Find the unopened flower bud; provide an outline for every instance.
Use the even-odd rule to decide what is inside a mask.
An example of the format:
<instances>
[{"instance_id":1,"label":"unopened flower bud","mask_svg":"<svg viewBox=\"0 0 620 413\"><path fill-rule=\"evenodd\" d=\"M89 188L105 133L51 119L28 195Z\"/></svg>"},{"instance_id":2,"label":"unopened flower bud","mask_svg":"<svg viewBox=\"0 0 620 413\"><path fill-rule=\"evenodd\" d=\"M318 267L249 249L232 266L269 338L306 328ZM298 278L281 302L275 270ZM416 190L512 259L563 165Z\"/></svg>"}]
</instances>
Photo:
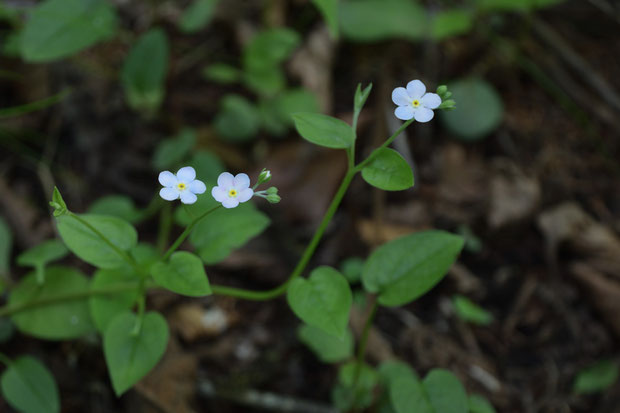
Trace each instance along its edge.
<instances>
[{"instance_id":1,"label":"unopened flower bud","mask_svg":"<svg viewBox=\"0 0 620 413\"><path fill-rule=\"evenodd\" d=\"M265 169L263 169L259 175L257 182L257 185L268 182L271 180L271 173L269 170Z\"/></svg>"},{"instance_id":2,"label":"unopened flower bud","mask_svg":"<svg viewBox=\"0 0 620 413\"><path fill-rule=\"evenodd\" d=\"M278 203L280 202L281 198L279 195L275 194L268 194L266 198L268 202L273 204Z\"/></svg>"}]
</instances>

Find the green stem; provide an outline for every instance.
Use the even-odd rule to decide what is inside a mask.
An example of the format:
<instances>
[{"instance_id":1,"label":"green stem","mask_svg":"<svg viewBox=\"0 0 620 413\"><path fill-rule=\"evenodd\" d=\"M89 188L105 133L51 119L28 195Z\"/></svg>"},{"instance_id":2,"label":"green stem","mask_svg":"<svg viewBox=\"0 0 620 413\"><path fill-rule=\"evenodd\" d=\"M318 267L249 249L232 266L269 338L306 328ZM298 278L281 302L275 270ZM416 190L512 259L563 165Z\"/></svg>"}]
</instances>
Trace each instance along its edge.
<instances>
[{"instance_id":1,"label":"green stem","mask_svg":"<svg viewBox=\"0 0 620 413\"><path fill-rule=\"evenodd\" d=\"M214 294L230 296L249 300L260 301L268 300L284 294L287 290L289 284L295 279L301 275L315 251L327 227L340 204L356 172L350 169L343 179L337 192L333 199L313 237L303 253L298 263L286 281L278 287L269 290L261 291L256 291L216 285L211 285Z\"/></svg>"},{"instance_id":2,"label":"green stem","mask_svg":"<svg viewBox=\"0 0 620 413\"><path fill-rule=\"evenodd\" d=\"M93 296L114 294L122 292L134 290L139 287L139 283L126 283L109 286L105 288L94 289L63 294L52 297L24 302L14 305L8 305L0 308L0 317L9 316L16 313L38 307L50 305L67 301L79 300Z\"/></svg>"},{"instance_id":3,"label":"green stem","mask_svg":"<svg viewBox=\"0 0 620 413\"><path fill-rule=\"evenodd\" d=\"M183 232L175 241L170 247L164 255L162 259L165 262L170 256L181 244L187 237L191 232L196 224L202 219L222 206L218 205L205 212L201 215L193 220L186 228Z\"/></svg>"},{"instance_id":4,"label":"green stem","mask_svg":"<svg viewBox=\"0 0 620 413\"><path fill-rule=\"evenodd\" d=\"M411 119L402 124L400 128L389 138L379 147L372 152L366 159L358 164L354 169L357 172L361 171L365 165L372 161L381 149L385 148L391 144L406 128L414 122L414 119Z\"/></svg>"},{"instance_id":5,"label":"green stem","mask_svg":"<svg viewBox=\"0 0 620 413\"><path fill-rule=\"evenodd\" d=\"M128 254L124 251L119 248L115 245L104 235L92 225L78 215L72 212L68 211L67 213L89 229L94 233L111 248L122 258L134 268L139 273L139 269L134 259Z\"/></svg>"}]
</instances>

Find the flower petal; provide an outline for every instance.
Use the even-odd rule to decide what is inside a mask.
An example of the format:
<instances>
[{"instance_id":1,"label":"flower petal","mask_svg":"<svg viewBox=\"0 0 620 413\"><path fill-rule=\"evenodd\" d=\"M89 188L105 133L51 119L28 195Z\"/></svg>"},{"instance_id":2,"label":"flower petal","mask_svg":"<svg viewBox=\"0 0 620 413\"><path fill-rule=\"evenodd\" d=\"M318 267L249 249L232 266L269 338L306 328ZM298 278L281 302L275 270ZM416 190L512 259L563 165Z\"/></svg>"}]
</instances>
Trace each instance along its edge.
<instances>
[{"instance_id":1,"label":"flower petal","mask_svg":"<svg viewBox=\"0 0 620 413\"><path fill-rule=\"evenodd\" d=\"M197 196L193 193L189 191L183 191L180 196L181 202L185 204L192 204L196 202L197 200Z\"/></svg>"},{"instance_id":2,"label":"flower petal","mask_svg":"<svg viewBox=\"0 0 620 413\"><path fill-rule=\"evenodd\" d=\"M227 199L229 198L226 190L218 186L214 186L216 187L213 187L211 193L214 199L218 202L223 202Z\"/></svg>"},{"instance_id":3,"label":"flower petal","mask_svg":"<svg viewBox=\"0 0 620 413\"><path fill-rule=\"evenodd\" d=\"M402 87L398 87L393 90L392 95L392 101L397 105L401 106L410 105L413 99L408 94L406 89Z\"/></svg>"},{"instance_id":4,"label":"flower petal","mask_svg":"<svg viewBox=\"0 0 620 413\"><path fill-rule=\"evenodd\" d=\"M218 186L222 187L223 190L227 190L231 187L233 186L233 180L234 178L232 174L228 172L224 172L219 175L217 182Z\"/></svg>"},{"instance_id":5,"label":"flower petal","mask_svg":"<svg viewBox=\"0 0 620 413\"><path fill-rule=\"evenodd\" d=\"M188 183L192 181L196 178L196 173L193 167L189 166L180 169L177 173L177 177L179 181L184 181L182 182Z\"/></svg>"},{"instance_id":6,"label":"flower petal","mask_svg":"<svg viewBox=\"0 0 620 413\"><path fill-rule=\"evenodd\" d=\"M164 200L171 201L175 200L180 197L179 196L179 191L175 188L165 187L160 190L159 194Z\"/></svg>"},{"instance_id":7,"label":"flower petal","mask_svg":"<svg viewBox=\"0 0 620 413\"><path fill-rule=\"evenodd\" d=\"M236 199L240 202L245 202L252 198L254 191L250 188L245 188L239 192Z\"/></svg>"},{"instance_id":8,"label":"flower petal","mask_svg":"<svg viewBox=\"0 0 620 413\"><path fill-rule=\"evenodd\" d=\"M416 79L417 80L410 81L407 85L407 91L412 100L419 99L424 95L426 91L426 87L425 86L421 81Z\"/></svg>"},{"instance_id":9,"label":"flower petal","mask_svg":"<svg viewBox=\"0 0 620 413\"><path fill-rule=\"evenodd\" d=\"M422 106L427 108L430 109L436 109L442 102L441 97L438 95L434 93L427 93L421 98L421 102Z\"/></svg>"},{"instance_id":10,"label":"flower petal","mask_svg":"<svg viewBox=\"0 0 620 413\"><path fill-rule=\"evenodd\" d=\"M201 194L205 192L206 190L206 186L202 181L198 180L195 180L189 183L189 189L192 193L197 194Z\"/></svg>"},{"instance_id":11,"label":"flower petal","mask_svg":"<svg viewBox=\"0 0 620 413\"><path fill-rule=\"evenodd\" d=\"M159 175L158 179L161 185L165 187L171 187L176 185L178 181L175 175L169 171L164 171L159 174Z\"/></svg>"},{"instance_id":12,"label":"flower petal","mask_svg":"<svg viewBox=\"0 0 620 413\"><path fill-rule=\"evenodd\" d=\"M414 117L416 121L423 123L430 121L434 116L434 112L431 110L427 108L420 107L414 111Z\"/></svg>"},{"instance_id":13,"label":"flower petal","mask_svg":"<svg viewBox=\"0 0 620 413\"><path fill-rule=\"evenodd\" d=\"M239 205L239 201L235 198L226 198L222 203L222 205L226 208L234 208Z\"/></svg>"},{"instance_id":14,"label":"flower petal","mask_svg":"<svg viewBox=\"0 0 620 413\"><path fill-rule=\"evenodd\" d=\"M244 173L240 173L235 176L233 182L234 187L240 192L242 190L248 188L250 184L250 180L248 175Z\"/></svg>"},{"instance_id":15,"label":"flower petal","mask_svg":"<svg viewBox=\"0 0 620 413\"><path fill-rule=\"evenodd\" d=\"M409 120L413 118L414 114L414 110L412 106L410 105L406 105L408 106L400 106L395 109L395 115L398 119L405 120Z\"/></svg>"}]
</instances>

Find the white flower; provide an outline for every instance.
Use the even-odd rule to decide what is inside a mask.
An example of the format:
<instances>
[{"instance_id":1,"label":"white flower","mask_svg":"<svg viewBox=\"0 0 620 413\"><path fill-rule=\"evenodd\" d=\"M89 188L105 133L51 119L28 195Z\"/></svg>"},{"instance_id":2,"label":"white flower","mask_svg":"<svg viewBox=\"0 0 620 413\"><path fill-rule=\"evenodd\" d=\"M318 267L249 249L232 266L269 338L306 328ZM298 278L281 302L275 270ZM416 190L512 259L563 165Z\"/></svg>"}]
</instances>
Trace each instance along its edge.
<instances>
[{"instance_id":1,"label":"white flower","mask_svg":"<svg viewBox=\"0 0 620 413\"><path fill-rule=\"evenodd\" d=\"M188 166L180 169L179 170L176 175L168 171L164 171L159 174L159 182L165 187L160 190L160 196L164 199L170 201L180 198L181 202L185 204L192 204L196 202L197 198L196 194L203 194L206 190L206 186L202 181L195 179L196 173L193 167Z\"/></svg>"},{"instance_id":2,"label":"white flower","mask_svg":"<svg viewBox=\"0 0 620 413\"><path fill-rule=\"evenodd\" d=\"M421 81L416 79L408 83L406 88L398 87L392 91L392 100L398 106L395 110L395 115L398 119L405 120L409 120L413 118L419 122L428 122L433 118L434 113L432 109L436 109L442 102L440 96L434 93L426 93L426 87Z\"/></svg>"},{"instance_id":3,"label":"white flower","mask_svg":"<svg viewBox=\"0 0 620 413\"><path fill-rule=\"evenodd\" d=\"M250 187L250 180L247 174L241 173L234 176L227 172L225 172L219 175L217 182L218 185L212 188L212 195L215 200L222 203L225 208L233 208L239 205L239 203L245 202L252 198L254 191Z\"/></svg>"}]
</instances>

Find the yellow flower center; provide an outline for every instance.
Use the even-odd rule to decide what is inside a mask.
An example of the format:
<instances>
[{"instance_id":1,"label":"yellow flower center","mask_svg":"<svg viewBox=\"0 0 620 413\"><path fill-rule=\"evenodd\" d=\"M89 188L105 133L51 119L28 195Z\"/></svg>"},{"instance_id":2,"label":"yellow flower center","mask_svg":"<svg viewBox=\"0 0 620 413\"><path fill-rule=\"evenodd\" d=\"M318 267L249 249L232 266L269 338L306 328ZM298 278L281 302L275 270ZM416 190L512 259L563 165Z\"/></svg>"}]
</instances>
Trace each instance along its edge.
<instances>
[{"instance_id":1,"label":"yellow flower center","mask_svg":"<svg viewBox=\"0 0 620 413\"><path fill-rule=\"evenodd\" d=\"M183 191L187 188L186 184L181 182L177 184L177 187L179 191Z\"/></svg>"},{"instance_id":2,"label":"yellow flower center","mask_svg":"<svg viewBox=\"0 0 620 413\"><path fill-rule=\"evenodd\" d=\"M416 108L420 106L421 102L417 99L416 99L412 101L411 105Z\"/></svg>"},{"instance_id":3,"label":"yellow flower center","mask_svg":"<svg viewBox=\"0 0 620 413\"><path fill-rule=\"evenodd\" d=\"M237 191L234 189L230 189L228 195L229 193L229 197L236 197L237 195Z\"/></svg>"}]
</instances>

